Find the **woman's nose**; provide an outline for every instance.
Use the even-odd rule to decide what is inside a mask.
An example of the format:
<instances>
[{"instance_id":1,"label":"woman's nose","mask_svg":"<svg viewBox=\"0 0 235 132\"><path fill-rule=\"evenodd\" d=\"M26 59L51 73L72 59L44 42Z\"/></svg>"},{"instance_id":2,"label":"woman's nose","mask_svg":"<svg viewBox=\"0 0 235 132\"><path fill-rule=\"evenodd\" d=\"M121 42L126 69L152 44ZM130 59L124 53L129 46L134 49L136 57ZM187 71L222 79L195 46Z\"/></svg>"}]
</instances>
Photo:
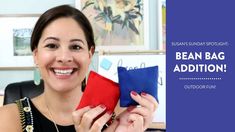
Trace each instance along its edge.
<instances>
[{"instance_id":1,"label":"woman's nose","mask_svg":"<svg viewBox=\"0 0 235 132\"><path fill-rule=\"evenodd\" d=\"M57 54L56 61L57 61L61 63L68 63L73 61L73 57L71 51L70 53L69 49L63 48L61 48Z\"/></svg>"}]
</instances>

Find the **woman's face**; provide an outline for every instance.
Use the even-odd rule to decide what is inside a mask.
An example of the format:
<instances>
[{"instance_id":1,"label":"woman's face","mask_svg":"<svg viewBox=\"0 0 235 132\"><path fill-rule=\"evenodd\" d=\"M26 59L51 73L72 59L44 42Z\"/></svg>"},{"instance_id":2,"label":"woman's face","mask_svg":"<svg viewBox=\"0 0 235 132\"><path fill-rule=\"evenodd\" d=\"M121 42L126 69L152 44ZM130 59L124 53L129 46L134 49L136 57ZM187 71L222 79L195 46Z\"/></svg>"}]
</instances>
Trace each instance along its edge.
<instances>
[{"instance_id":1,"label":"woman's face","mask_svg":"<svg viewBox=\"0 0 235 132\"><path fill-rule=\"evenodd\" d=\"M36 64L39 68L46 87L49 87L57 91L66 91L71 90L74 88L81 87L81 83L85 76L92 57L93 47L88 51L88 46L83 30L75 20L71 18L60 18L55 20L46 26L39 41L38 47L34 51L34 59Z\"/></svg>"}]
</instances>

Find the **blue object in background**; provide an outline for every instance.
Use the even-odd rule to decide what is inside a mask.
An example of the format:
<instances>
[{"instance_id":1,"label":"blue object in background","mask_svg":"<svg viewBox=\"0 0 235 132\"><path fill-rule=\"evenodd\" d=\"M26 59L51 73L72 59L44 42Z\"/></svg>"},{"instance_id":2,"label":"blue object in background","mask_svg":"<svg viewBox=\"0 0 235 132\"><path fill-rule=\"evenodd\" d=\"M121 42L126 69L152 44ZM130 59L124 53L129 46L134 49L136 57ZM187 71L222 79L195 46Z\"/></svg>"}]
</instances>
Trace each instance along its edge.
<instances>
[{"instance_id":1,"label":"blue object in background","mask_svg":"<svg viewBox=\"0 0 235 132\"><path fill-rule=\"evenodd\" d=\"M103 69L108 70L109 70L112 65L112 62L105 58L103 58L100 65Z\"/></svg>"},{"instance_id":2,"label":"blue object in background","mask_svg":"<svg viewBox=\"0 0 235 132\"><path fill-rule=\"evenodd\" d=\"M158 93L157 91L158 87L157 81L158 79L158 66L156 66L152 67L140 68L138 69L128 70L124 67L118 67L118 76L120 88L120 106L122 107L126 107L135 105L139 105L131 98L130 93L132 91L134 91L138 93L139 95L142 92L152 95L157 101L158 99L157 95Z\"/></svg>"}]
</instances>

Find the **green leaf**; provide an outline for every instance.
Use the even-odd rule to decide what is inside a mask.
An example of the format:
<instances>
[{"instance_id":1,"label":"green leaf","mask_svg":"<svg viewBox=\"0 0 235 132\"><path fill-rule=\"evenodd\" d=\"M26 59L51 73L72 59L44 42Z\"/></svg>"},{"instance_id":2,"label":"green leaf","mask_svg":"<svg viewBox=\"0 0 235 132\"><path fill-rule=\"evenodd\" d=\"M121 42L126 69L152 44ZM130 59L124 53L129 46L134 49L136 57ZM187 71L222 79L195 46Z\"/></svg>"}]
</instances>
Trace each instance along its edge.
<instances>
[{"instance_id":1,"label":"green leaf","mask_svg":"<svg viewBox=\"0 0 235 132\"><path fill-rule=\"evenodd\" d=\"M85 6L81 9L83 10L87 8L89 6L93 4L94 4L94 2L90 2L90 4L88 0L85 4Z\"/></svg>"},{"instance_id":2,"label":"green leaf","mask_svg":"<svg viewBox=\"0 0 235 132\"><path fill-rule=\"evenodd\" d=\"M132 21L129 21L129 28L133 31L138 35L139 35L139 32L136 27Z\"/></svg>"},{"instance_id":3,"label":"green leaf","mask_svg":"<svg viewBox=\"0 0 235 132\"><path fill-rule=\"evenodd\" d=\"M128 15L129 19L133 19L137 18L137 15L129 15L129 17Z\"/></svg>"},{"instance_id":4,"label":"green leaf","mask_svg":"<svg viewBox=\"0 0 235 132\"><path fill-rule=\"evenodd\" d=\"M112 23L115 23L122 24L121 16L119 15L116 16L112 18Z\"/></svg>"},{"instance_id":5,"label":"green leaf","mask_svg":"<svg viewBox=\"0 0 235 132\"><path fill-rule=\"evenodd\" d=\"M134 12L141 17L141 20L143 20L143 15L139 12Z\"/></svg>"},{"instance_id":6,"label":"green leaf","mask_svg":"<svg viewBox=\"0 0 235 132\"><path fill-rule=\"evenodd\" d=\"M102 20L102 19L105 20L105 14L103 12L99 13L96 17L93 18L97 21Z\"/></svg>"},{"instance_id":7,"label":"green leaf","mask_svg":"<svg viewBox=\"0 0 235 132\"><path fill-rule=\"evenodd\" d=\"M128 17L126 16L124 19L122 26L122 30L125 26L127 26L128 21Z\"/></svg>"}]
</instances>

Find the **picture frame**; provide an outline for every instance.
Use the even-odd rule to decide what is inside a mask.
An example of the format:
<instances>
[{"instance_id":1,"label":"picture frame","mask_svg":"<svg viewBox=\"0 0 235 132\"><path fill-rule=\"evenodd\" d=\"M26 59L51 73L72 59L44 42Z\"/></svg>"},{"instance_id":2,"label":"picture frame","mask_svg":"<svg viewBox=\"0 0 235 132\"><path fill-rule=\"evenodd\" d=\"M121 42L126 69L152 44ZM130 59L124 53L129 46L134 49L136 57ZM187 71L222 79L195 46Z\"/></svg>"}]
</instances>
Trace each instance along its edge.
<instances>
[{"instance_id":1,"label":"picture frame","mask_svg":"<svg viewBox=\"0 0 235 132\"><path fill-rule=\"evenodd\" d=\"M109 0L105 1L98 1L82 0L76 0L75 5L78 9L82 11L88 18L93 28L96 46L96 51L122 51L149 50L150 46L149 45L149 9L148 11L149 1L147 0L138 0L122 1L123 2L127 2L123 4L125 5L121 5L121 1Z\"/></svg>"},{"instance_id":2,"label":"picture frame","mask_svg":"<svg viewBox=\"0 0 235 132\"><path fill-rule=\"evenodd\" d=\"M161 5L161 9L162 13L161 11L162 17L162 26L161 24L162 28L162 47L161 45L160 49L166 50L166 0L162 0L161 3L162 1Z\"/></svg>"},{"instance_id":3,"label":"picture frame","mask_svg":"<svg viewBox=\"0 0 235 132\"><path fill-rule=\"evenodd\" d=\"M33 28L38 18L38 16L33 16L28 15L26 16L8 16L0 17L0 36L1 34L0 41L0 59L0 68L4 69L5 68L14 68L12 67L21 68L34 67L33 56L32 58L30 47L30 39L32 31Z\"/></svg>"}]
</instances>

